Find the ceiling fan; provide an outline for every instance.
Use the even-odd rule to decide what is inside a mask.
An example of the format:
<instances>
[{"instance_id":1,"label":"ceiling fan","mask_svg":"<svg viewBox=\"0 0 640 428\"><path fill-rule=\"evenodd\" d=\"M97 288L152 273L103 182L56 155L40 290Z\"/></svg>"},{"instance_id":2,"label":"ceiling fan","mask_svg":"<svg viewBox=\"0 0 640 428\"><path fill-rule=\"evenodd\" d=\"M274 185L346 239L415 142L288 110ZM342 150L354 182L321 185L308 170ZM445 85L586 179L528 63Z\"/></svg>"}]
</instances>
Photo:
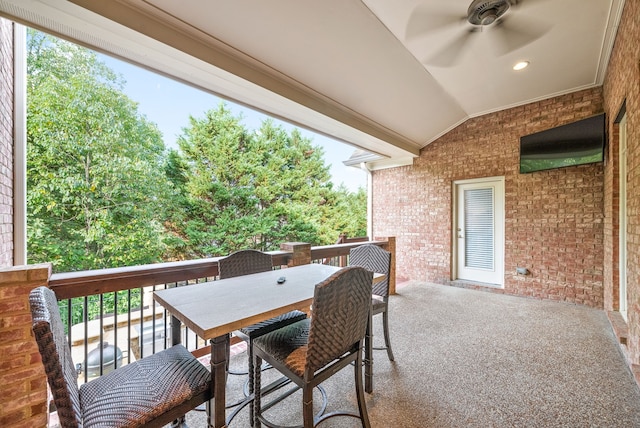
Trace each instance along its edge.
<instances>
[{"instance_id":1,"label":"ceiling fan","mask_svg":"<svg viewBox=\"0 0 640 428\"><path fill-rule=\"evenodd\" d=\"M535 22L529 18L520 17L514 9L525 2L529 3L537 0L474 0L468 8L466 16L435 12L424 5L415 9L409 20L406 33L407 41L415 47L417 43L424 42L423 36L432 32L456 26L457 35L451 40L440 46L422 62L428 65L443 67L450 67L457 64L468 48L472 38L481 35L487 38L496 56L501 56L528 44L536 40L549 30L549 26ZM480 56L486 56L486 52L483 48L482 52L474 52Z\"/></svg>"}]
</instances>

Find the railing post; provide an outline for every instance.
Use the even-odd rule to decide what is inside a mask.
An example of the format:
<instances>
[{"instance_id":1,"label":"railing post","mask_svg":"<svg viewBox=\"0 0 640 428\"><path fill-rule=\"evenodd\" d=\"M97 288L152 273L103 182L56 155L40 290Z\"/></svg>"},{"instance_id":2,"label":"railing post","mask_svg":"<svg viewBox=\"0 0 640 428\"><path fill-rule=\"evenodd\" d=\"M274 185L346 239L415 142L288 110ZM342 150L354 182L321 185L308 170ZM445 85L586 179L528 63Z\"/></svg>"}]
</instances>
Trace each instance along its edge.
<instances>
[{"instance_id":1,"label":"railing post","mask_svg":"<svg viewBox=\"0 0 640 428\"><path fill-rule=\"evenodd\" d=\"M339 267L346 267L348 263L347 256L340 256L339 259ZM337 244L346 243L348 238L346 234L345 233L341 233L338 240Z\"/></svg>"},{"instance_id":2,"label":"railing post","mask_svg":"<svg viewBox=\"0 0 640 428\"><path fill-rule=\"evenodd\" d=\"M284 243L281 243L280 249L291 253L291 256L288 262L288 267L298 266L311 263L311 244L307 243L299 242L288 242Z\"/></svg>"},{"instance_id":3,"label":"railing post","mask_svg":"<svg viewBox=\"0 0 640 428\"><path fill-rule=\"evenodd\" d=\"M42 285L47 285L51 274L51 264L38 264L40 265L20 266L0 269L0 335L2 339L0 346L0 381L3 386L3 403L0 407L0 426L23 427L43 427L48 425L47 380L36 343L31 330L31 317L29 301L29 294L32 289Z\"/></svg>"},{"instance_id":4,"label":"railing post","mask_svg":"<svg viewBox=\"0 0 640 428\"><path fill-rule=\"evenodd\" d=\"M396 237L377 237L373 239L376 241L386 241L386 244L382 247L387 251L388 251L392 254L391 259L391 266L389 278L389 294L396 294Z\"/></svg>"}]
</instances>

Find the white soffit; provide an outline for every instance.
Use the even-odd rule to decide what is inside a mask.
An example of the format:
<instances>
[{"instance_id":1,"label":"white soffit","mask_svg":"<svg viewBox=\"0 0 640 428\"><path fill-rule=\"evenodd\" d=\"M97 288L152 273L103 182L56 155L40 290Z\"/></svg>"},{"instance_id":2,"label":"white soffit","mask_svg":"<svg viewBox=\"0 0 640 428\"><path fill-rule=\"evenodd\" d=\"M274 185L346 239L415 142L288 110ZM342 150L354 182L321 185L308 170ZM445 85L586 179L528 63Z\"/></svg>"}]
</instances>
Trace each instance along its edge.
<instances>
[{"instance_id":1,"label":"white soffit","mask_svg":"<svg viewBox=\"0 0 640 428\"><path fill-rule=\"evenodd\" d=\"M414 142L420 147L424 145L426 138L434 136L444 128L465 118L465 113L456 102L398 40L362 2L338 0L309 1L287 0L272 0L265 2L256 2L252 0L175 2L171 0L146 0L147 3L185 24L185 31L203 33L230 46L255 60L345 107Z\"/></svg>"},{"instance_id":2,"label":"white soffit","mask_svg":"<svg viewBox=\"0 0 640 428\"><path fill-rule=\"evenodd\" d=\"M88 47L120 58L210 92L221 97L257 110L304 128L312 130L387 158L415 156L419 150L405 143L405 148L399 148L385 141L328 116L199 59L64 0L0 0L0 15L24 24L70 40Z\"/></svg>"}]
</instances>

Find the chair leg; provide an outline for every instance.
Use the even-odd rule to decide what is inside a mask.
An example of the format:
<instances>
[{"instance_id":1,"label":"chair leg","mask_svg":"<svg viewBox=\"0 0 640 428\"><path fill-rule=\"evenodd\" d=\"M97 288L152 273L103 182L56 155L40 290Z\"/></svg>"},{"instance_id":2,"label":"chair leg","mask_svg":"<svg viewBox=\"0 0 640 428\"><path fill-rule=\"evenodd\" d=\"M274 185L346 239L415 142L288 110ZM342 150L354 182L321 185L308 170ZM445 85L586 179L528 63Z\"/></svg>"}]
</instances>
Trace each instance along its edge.
<instances>
[{"instance_id":1,"label":"chair leg","mask_svg":"<svg viewBox=\"0 0 640 428\"><path fill-rule=\"evenodd\" d=\"M183 416L180 418L172 421L170 425L170 428L183 428L187 427L184 416Z\"/></svg>"},{"instance_id":2,"label":"chair leg","mask_svg":"<svg viewBox=\"0 0 640 428\"><path fill-rule=\"evenodd\" d=\"M313 428L314 426L313 396L313 387L307 384L305 384L303 388L303 428Z\"/></svg>"},{"instance_id":3,"label":"chair leg","mask_svg":"<svg viewBox=\"0 0 640 428\"><path fill-rule=\"evenodd\" d=\"M384 311L383 314L383 320L384 336L385 344L389 360L394 362L394 357L391 346L390 339L389 328L388 315L388 311Z\"/></svg>"},{"instance_id":4,"label":"chair leg","mask_svg":"<svg viewBox=\"0 0 640 428\"><path fill-rule=\"evenodd\" d=\"M254 360L253 343L250 339L247 344L248 361L248 371L249 375L248 382L248 387L249 397L255 391L254 386L255 378L256 376L254 368ZM254 425L254 403L252 400L249 405L249 418L250 426L253 427ZM261 370L261 364L257 366L259 368L258 372L262 371Z\"/></svg>"},{"instance_id":5,"label":"chair leg","mask_svg":"<svg viewBox=\"0 0 640 428\"><path fill-rule=\"evenodd\" d=\"M251 356L252 372L250 372L250 378L253 378L253 387L255 392L253 401L250 405L250 422L252 427L257 428L261 428L261 423L259 417L261 413L261 373L262 359L251 351Z\"/></svg>"},{"instance_id":6,"label":"chair leg","mask_svg":"<svg viewBox=\"0 0 640 428\"><path fill-rule=\"evenodd\" d=\"M362 421L362 426L365 428L370 428L370 423L367 410L363 387L362 362L362 353L360 352L358 357L354 366L355 374L355 382L357 398L357 401L360 417Z\"/></svg>"}]
</instances>

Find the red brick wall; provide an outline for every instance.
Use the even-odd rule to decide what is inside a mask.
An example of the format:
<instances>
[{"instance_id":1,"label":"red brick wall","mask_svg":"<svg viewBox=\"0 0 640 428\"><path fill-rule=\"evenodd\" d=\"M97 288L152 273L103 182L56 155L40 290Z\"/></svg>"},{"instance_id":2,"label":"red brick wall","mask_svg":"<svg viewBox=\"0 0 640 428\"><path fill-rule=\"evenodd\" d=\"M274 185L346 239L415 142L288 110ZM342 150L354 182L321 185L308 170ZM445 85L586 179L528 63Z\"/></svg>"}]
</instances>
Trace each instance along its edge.
<instances>
[{"instance_id":1,"label":"red brick wall","mask_svg":"<svg viewBox=\"0 0 640 428\"><path fill-rule=\"evenodd\" d=\"M47 426L47 381L40 355L31 330L31 317L28 297L31 290L39 285L47 285L51 272L51 266L47 264L0 269L0 383L2 387L2 403L0 407L0 427L22 428L43 427Z\"/></svg>"},{"instance_id":2,"label":"red brick wall","mask_svg":"<svg viewBox=\"0 0 640 428\"><path fill-rule=\"evenodd\" d=\"M10 21L0 18L0 267L13 266L13 127L13 25Z\"/></svg>"},{"instance_id":3,"label":"red brick wall","mask_svg":"<svg viewBox=\"0 0 640 428\"><path fill-rule=\"evenodd\" d=\"M618 214L619 210L618 179L618 158L617 128L613 121L620 111L622 105L626 103L628 164L627 187L627 202L628 220L627 241L628 327L629 331L628 346L628 356L633 364L640 364L640 190L640 122L640 0L627 0L615 42L603 87L604 107L610 119L609 124L611 162L607 163L605 170L605 192L607 196L605 211L605 247L607 251L606 263L612 263L605 277L606 310L618 309Z\"/></svg>"},{"instance_id":4,"label":"red brick wall","mask_svg":"<svg viewBox=\"0 0 640 428\"><path fill-rule=\"evenodd\" d=\"M452 276L451 267L452 183L456 180L496 176L505 176L505 293L573 302L596 307L603 307L603 241L604 167L602 163L519 175L519 137L590 116L603 111L602 89L594 88L471 119L424 148L411 166L373 172L373 235L397 236L397 267L398 277L448 284ZM532 274L525 276L516 274L516 266L527 267Z\"/></svg>"}]
</instances>

